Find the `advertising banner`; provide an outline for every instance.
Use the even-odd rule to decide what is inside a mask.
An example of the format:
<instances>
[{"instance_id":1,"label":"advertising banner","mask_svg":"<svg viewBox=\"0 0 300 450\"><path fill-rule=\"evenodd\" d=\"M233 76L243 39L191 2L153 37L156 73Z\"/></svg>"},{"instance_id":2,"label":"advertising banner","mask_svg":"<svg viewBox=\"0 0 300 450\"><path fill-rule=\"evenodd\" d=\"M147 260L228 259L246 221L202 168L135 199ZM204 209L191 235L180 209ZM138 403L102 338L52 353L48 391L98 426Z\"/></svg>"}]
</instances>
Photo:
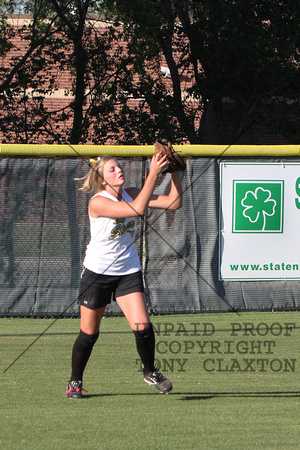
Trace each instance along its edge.
<instances>
[{"instance_id":1,"label":"advertising banner","mask_svg":"<svg viewBox=\"0 0 300 450\"><path fill-rule=\"evenodd\" d=\"M300 243L298 236L300 229L300 163L244 163L222 162L220 166L221 206L220 217L220 253L219 276L220 280L261 280L294 279L300 278Z\"/></svg>"}]
</instances>

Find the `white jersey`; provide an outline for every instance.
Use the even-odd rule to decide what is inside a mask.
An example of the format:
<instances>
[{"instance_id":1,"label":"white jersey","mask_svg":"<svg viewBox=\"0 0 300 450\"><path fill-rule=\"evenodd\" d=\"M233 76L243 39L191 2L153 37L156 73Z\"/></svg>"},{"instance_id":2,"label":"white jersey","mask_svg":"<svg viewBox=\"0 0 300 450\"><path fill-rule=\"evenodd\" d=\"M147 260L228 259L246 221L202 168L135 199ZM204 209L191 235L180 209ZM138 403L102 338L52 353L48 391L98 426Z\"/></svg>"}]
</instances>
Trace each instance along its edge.
<instances>
[{"instance_id":1,"label":"white jersey","mask_svg":"<svg viewBox=\"0 0 300 450\"><path fill-rule=\"evenodd\" d=\"M134 246L135 230L135 222L134 218L108 218L102 217L94 218L89 215L91 240L87 246L85 258L83 264L85 267L95 273L109 275L124 275L134 273L141 270L138 254ZM132 202L132 199L127 192L123 188L122 195L122 201ZM98 195L106 197L114 201L119 201L114 197L105 191L101 191Z\"/></svg>"}]
</instances>

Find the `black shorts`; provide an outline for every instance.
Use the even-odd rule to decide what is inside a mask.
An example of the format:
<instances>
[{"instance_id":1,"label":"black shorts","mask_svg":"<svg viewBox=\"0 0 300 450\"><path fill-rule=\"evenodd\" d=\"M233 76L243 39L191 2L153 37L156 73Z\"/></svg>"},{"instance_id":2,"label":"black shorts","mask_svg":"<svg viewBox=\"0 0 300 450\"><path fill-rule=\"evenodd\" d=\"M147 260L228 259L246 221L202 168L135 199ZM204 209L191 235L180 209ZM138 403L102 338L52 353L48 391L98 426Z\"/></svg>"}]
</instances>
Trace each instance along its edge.
<instances>
[{"instance_id":1,"label":"black shorts","mask_svg":"<svg viewBox=\"0 0 300 450\"><path fill-rule=\"evenodd\" d=\"M144 292L143 280L141 271L132 274L120 276L114 276L97 274L85 268L81 276L78 299L79 304L91 309L95 309L106 306L108 304L117 297L136 292Z\"/></svg>"}]
</instances>

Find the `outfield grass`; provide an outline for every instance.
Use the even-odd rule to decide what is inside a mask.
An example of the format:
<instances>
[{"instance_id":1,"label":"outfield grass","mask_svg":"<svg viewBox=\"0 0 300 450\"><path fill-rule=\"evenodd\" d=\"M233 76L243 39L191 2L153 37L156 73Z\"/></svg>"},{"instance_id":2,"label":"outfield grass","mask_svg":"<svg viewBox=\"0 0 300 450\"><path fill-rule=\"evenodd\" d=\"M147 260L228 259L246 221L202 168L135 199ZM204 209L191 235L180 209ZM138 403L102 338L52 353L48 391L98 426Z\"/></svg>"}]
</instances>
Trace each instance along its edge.
<instances>
[{"instance_id":1,"label":"outfield grass","mask_svg":"<svg viewBox=\"0 0 300 450\"><path fill-rule=\"evenodd\" d=\"M172 380L174 388L171 394L163 395L143 382L137 359L134 338L124 318L104 318L100 338L95 347L85 373L84 386L89 392L83 400L71 400L64 397L70 370L71 349L79 328L79 319L0 319L1 426L0 449L150 449L281 449L300 448L299 405L300 396L299 375L300 313L296 312L213 314L165 316L152 317L156 329L157 357L164 373ZM208 334L203 335L205 322ZM231 330L235 322L236 334ZM288 322L296 325L286 328Z\"/></svg>"}]
</instances>

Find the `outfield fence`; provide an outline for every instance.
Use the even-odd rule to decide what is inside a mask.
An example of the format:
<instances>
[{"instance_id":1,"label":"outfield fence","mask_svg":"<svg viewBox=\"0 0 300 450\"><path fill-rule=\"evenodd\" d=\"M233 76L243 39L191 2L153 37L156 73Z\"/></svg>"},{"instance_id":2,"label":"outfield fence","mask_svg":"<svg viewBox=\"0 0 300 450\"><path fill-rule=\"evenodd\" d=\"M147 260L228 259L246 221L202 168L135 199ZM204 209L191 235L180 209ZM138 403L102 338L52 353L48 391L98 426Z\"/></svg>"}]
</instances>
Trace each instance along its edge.
<instances>
[{"instance_id":1,"label":"outfield fence","mask_svg":"<svg viewBox=\"0 0 300 450\"><path fill-rule=\"evenodd\" d=\"M0 190L1 194L0 241L0 316L77 316L79 312L77 300L79 282L85 248L89 240L89 226L87 212L89 195L77 190L82 183L74 179L84 176L89 168L89 157L105 154L117 156L126 173L126 186L142 186L150 161L148 157L153 154L153 146L130 146L126 147L100 146L50 146L10 145L0 145ZM217 312L248 310L283 310L300 309L299 280L282 278L277 280L220 280L220 163L226 161L260 163L271 162L299 162L300 146L232 146L174 146L187 160L187 169L182 175L183 191L183 207L177 211L148 210L146 217L136 220L136 244L143 268L149 310L154 314ZM163 194L169 190L170 174L159 178L155 192ZM117 315L121 312L113 301L106 310L108 315ZM291 236L294 242L298 245L296 236Z\"/></svg>"}]
</instances>

